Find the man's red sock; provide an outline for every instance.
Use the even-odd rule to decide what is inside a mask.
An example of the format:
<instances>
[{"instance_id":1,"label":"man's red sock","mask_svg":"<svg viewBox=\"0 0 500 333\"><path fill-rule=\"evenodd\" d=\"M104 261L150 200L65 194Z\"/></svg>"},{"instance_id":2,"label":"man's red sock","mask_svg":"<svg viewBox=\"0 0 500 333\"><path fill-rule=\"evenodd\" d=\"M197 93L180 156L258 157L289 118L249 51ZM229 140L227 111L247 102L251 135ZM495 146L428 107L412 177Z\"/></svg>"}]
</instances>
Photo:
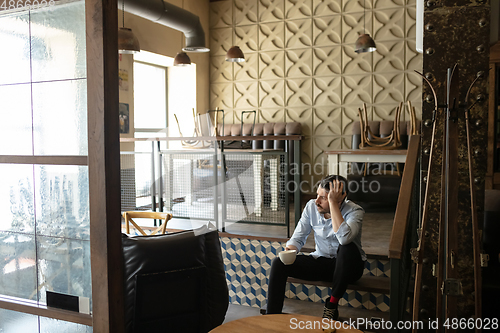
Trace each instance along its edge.
<instances>
[{"instance_id":1,"label":"man's red sock","mask_svg":"<svg viewBox=\"0 0 500 333\"><path fill-rule=\"evenodd\" d=\"M340 298L337 298L332 295L330 298L330 303L337 304L339 303Z\"/></svg>"}]
</instances>

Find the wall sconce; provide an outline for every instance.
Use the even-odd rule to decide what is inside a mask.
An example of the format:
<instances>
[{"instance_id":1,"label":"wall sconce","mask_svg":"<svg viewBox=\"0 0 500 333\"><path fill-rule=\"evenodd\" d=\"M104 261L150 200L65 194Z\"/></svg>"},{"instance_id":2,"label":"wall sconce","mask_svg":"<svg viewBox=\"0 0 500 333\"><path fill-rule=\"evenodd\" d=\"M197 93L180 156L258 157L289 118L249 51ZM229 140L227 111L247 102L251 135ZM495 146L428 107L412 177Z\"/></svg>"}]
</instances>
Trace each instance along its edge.
<instances>
[{"instance_id":1,"label":"wall sconce","mask_svg":"<svg viewBox=\"0 0 500 333\"><path fill-rule=\"evenodd\" d=\"M355 52L358 53L372 52L376 50L376 45L374 41L370 36L369 34L364 33L359 36L355 44ZM364 32L366 32L365 23L366 9L365 2L364 0L363 7L363 22Z\"/></svg>"},{"instance_id":2,"label":"wall sconce","mask_svg":"<svg viewBox=\"0 0 500 333\"><path fill-rule=\"evenodd\" d=\"M140 46L139 42L137 38L133 33L131 29L125 28L124 21L124 0L122 0L122 24L123 26L119 28L118 33L118 49L119 53L126 54L131 54L135 53L140 52Z\"/></svg>"},{"instance_id":3,"label":"wall sconce","mask_svg":"<svg viewBox=\"0 0 500 333\"><path fill-rule=\"evenodd\" d=\"M226 57L226 61L231 62L244 62L245 60L244 55L241 49L237 46L232 46L227 52Z\"/></svg>"}]
</instances>

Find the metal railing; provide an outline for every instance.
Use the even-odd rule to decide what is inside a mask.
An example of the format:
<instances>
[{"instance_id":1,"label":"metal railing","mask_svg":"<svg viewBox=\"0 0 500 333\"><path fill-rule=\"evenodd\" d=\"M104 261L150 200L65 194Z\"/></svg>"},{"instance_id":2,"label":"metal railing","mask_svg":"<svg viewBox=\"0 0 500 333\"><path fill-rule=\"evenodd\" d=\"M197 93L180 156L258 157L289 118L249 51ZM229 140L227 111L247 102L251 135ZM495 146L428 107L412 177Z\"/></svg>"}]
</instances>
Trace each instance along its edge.
<instances>
[{"instance_id":1,"label":"metal railing","mask_svg":"<svg viewBox=\"0 0 500 333\"><path fill-rule=\"evenodd\" d=\"M389 255L391 272L390 277L390 319L392 323L392 331L400 331L397 325L407 319L405 316L407 309L407 302L410 295L410 284L413 265L411 254L411 249L416 247L418 238L417 230L420 218L420 183L420 136L414 135L409 138L409 144L406 161L401 183L401 188L399 195L389 247Z\"/></svg>"}]
</instances>

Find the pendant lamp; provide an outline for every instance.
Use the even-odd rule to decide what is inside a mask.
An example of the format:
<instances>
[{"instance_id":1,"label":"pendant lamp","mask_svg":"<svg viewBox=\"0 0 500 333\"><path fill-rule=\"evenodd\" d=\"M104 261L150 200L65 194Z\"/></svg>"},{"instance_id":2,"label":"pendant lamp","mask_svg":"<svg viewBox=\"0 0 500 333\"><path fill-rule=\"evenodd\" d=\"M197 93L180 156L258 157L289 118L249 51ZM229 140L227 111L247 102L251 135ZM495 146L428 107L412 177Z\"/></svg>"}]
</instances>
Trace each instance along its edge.
<instances>
[{"instance_id":1,"label":"pendant lamp","mask_svg":"<svg viewBox=\"0 0 500 333\"><path fill-rule=\"evenodd\" d=\"M178 52L174 59L174 66L180 67L187 66L191 65L191 61L188 55L184 52Z\"/></svg>"},{"instance_id":2,"label":"pendant lamp","mask_svg":"<svg viewBox=\"0 0 500 333\"><path fill-rule=\"evenodd\" d=\"M237 46L232 46L227 52L226 57L226 61L231 62L244 62L245 60L244 55L241 49Z\"/></svg>"},{"instance_id":3,"label":"pendant lamp","mask_svg":"<svg viewBox=\"0 0 500 333\"><path fill-rule=\"evenodd\" d=\"M370 36L369 34L364 33L359 36L355 44L355 52L358 53L372 52L376 50L376 45L374 41ZM364 0L363 6L364 10L363 11L363 24L364 32L366 32L365 23L366 9L365 2Z\"/></svg>"},{"instance_id":4,"label":"pendant lamp","mask_svg":"<svg viewBox=\"0 0 500 333\"><path fill-rule=\"evenodd\" d=\"M122 27L119 28L118 33L118 49L119 53L126 54L131 54L135 53L140 52L140 46L139 42L137 38L133 33L131 29L125 28L124 21L124 0L122 0Z\"/></svg>"}]
</instances>

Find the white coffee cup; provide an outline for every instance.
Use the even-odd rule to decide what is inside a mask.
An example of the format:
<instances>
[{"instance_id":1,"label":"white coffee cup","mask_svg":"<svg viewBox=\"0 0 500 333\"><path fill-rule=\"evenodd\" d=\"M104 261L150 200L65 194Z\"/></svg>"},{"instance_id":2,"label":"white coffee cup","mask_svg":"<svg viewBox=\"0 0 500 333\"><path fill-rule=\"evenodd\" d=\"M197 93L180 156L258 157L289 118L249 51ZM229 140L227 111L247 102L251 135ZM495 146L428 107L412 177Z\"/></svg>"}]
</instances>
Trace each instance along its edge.
<instances>
[{"instance_id":1,"label":"white coffee cup","mask_svg":"<svg viewBox=\"0 0 500 333\"><path fill-rule=\"evenodd\" d=\"M295 260L297 251L295 250L284 250L286 251L282 251L279 253L279 257L283 264L288 265L293 264Z\"/></svg>"}]
</instances>

